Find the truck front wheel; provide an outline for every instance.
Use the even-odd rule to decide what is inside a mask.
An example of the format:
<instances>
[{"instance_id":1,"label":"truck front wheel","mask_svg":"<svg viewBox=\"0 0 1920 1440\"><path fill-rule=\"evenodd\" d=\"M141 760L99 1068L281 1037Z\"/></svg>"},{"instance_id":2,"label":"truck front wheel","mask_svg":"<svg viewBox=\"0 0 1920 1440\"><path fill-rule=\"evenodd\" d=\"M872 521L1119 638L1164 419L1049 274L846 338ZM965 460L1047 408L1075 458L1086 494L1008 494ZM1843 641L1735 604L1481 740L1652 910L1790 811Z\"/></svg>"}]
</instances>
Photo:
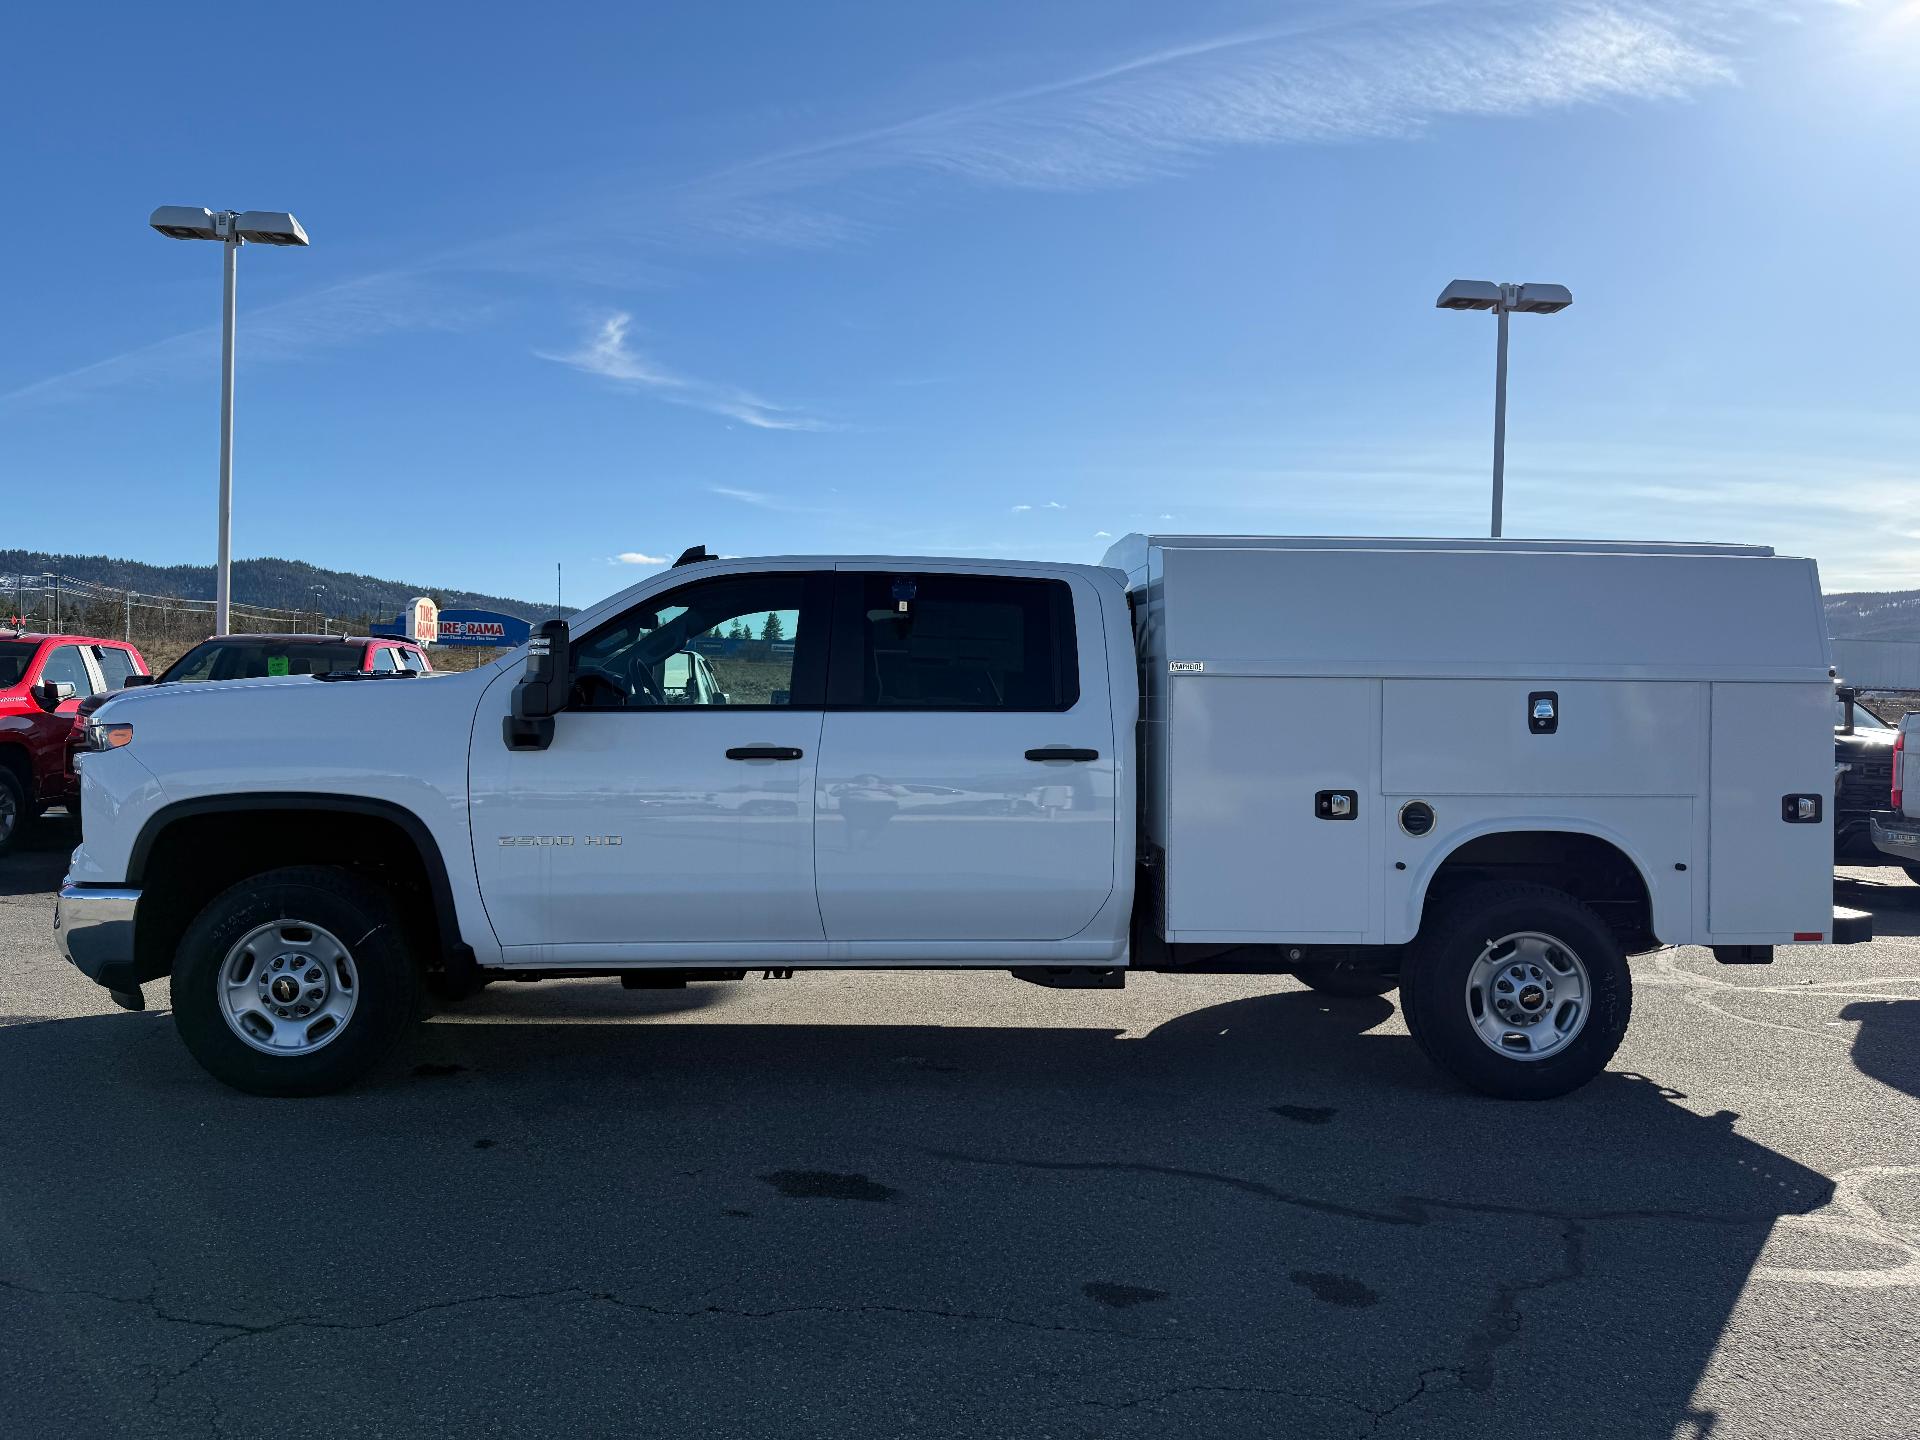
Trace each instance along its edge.
<instances>
[{"instance_id":1,"label":"truck front wheel","mask_svg":"<svg viewBox=\"0 0 1920 1440\"><path fill-rule=\"evenodd\" d=\"M1500 1098L1546 1099L1574 1090L1605 1070L1625 1034L1631 1011L1631 978L1622 945L1598 915L1572 895L1529 883L1478 886L1442 902L1429 916L1401 980L1401 1002L1407 1024L1433 1063L1469 1086Z\"/></svg>"},{"instance_id":2,"label":"truck front wheel","mask_svg":"<svg viewBox=\"0 0 1920 1440\"><path fill-rule=\"evenodd\" d=\"M26 828L34 813L27 799L25 788L5 763L0 761L0 856L11 851Z\"/></svg>"},{"instance_id":3,"label":"truck front wheel","mask_svg":"<svg viewBox=\"0 0 1920 1440\"><path fill-rule=\"evenodd\" d=\"M188 927L177 952L171 985L175 1027L194 1058L219 1080L249 1093L280 1096L328 1094L352 1083L382 1059L418 1014L420 980L392 902L384 890L347 870L330 867L288 867L249 877L214 898Z\"/></svg>"}]
</instances>

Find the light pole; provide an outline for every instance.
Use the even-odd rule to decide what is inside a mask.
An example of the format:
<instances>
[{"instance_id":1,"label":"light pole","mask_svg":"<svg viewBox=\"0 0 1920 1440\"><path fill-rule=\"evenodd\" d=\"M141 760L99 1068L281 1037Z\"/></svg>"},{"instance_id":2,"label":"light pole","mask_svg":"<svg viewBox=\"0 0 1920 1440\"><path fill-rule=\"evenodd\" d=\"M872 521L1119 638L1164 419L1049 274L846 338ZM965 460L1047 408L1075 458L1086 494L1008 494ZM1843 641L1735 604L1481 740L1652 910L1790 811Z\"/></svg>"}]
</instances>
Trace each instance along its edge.
<instances>
[{"instance_id":1,"label":"light pole","mask_svg":"<svg viewBox=\"0 0 1920 1440\"><path fill-rule=\"evenodd\" d=\"M168 238L218 240L224 245L224 281L216 603L214 634L230 633L232 461L237 254L241 244L249 242L285 246L306 246L310 240L294 216L281 211L213 212L201 207L163 206L152 212L150 226Z\"/></svg>"},{"instance_id":2,"label":"light pole","mask_svg":"<svg viewBox=\"0 0 1920 1440\"><path fill-rule=\"evenodd\" d=\"M1572 302L1571 291L1562 285L1533 283L1517 284L1455 279L1446 286L1436 301L1436 307L1453 310L1494 310L1497 316L1497 344L1491 525L1491 537L1501 538L1503 523L1504 463L1508 338L1508 315L1514 312L1552 314L1568 307Z\"/></svg>"}]
</instances>

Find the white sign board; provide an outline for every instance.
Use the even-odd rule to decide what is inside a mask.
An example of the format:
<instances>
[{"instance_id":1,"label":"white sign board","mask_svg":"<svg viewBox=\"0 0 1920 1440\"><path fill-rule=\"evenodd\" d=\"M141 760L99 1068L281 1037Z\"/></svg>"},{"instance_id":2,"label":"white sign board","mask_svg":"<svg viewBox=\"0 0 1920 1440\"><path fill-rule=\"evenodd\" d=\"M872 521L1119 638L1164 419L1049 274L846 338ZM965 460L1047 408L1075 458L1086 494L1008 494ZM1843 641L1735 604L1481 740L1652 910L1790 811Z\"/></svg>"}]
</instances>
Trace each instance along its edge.
<instances>
[{"instance_id":1,"label":"white sign board","mask_svg":"<svg viewBox=\"0 0 1920 1440\"><path fill-rule=\"evenodd\" d=\"M427 597L417 597L409 602L405 612L405 632L408 638L423 646L435 643L438 638L438 611L435 602Z\"/></svg>"}]
</instances>

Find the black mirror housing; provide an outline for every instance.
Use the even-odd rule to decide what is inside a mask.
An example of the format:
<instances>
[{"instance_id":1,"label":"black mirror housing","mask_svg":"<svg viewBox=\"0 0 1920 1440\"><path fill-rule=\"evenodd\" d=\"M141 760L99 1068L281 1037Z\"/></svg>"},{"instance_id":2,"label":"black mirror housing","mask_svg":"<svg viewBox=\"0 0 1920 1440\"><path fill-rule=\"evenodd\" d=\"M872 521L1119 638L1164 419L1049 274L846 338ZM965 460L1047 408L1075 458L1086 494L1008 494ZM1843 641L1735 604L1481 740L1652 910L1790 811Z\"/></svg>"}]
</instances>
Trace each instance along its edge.
<instances>
[{"instance_id":1,"label":"black mirror housing","mask_svg":"<svg viewBox=\"0 0 1920 1440\"><path fill-rule=\"evenodd\" d=\"M122 683L121 689L153 685L156 678L150 674L143 674L135 673L127 676Z\"/></svg>"},{"instance_id":2,"label":"black mirror housing","mask_svg":"<svg viewBox=\"0 0 1920 1440\"><path fill-rule=\"evenodd\" d=\"M1841 708L1841 721L1836 732L1843 735L1851 735L1855 733L1853 706L1857 697L1857 690L1850 686L1841 686L1836 688L1836 696Z\"/></svg>"},{"instance_id":3,"label":"black mirror housing","mask_svg":"<svg viewBox=\"0 0 1920 1440\"><path fill-rule=\"evenodd\" d=\"M550 746L554 730L554 716L565 708L571 675L570 633L567 621L556 619L541 623L530 640L525 676L513 689L510 714L503 721L504 740L510 750L544 750Z\"/></svg>"}]
</instances>

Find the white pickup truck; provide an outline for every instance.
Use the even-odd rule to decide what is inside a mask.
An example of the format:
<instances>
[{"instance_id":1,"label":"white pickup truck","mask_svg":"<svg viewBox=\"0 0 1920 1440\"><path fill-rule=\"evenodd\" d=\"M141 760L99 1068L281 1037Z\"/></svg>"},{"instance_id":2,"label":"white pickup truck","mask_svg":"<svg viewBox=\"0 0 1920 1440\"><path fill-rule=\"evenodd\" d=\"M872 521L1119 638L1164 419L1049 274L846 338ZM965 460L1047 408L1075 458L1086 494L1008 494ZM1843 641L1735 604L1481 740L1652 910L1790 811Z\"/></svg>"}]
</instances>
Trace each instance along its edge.
<instances>
[{"instance_id":1,"label":"white pickup truck","mask_svg":"<svg viewBox=\"0 0 1920 1440\"><path fill-rule=\"evenodd\" d=\"M84 827L55 916L67 957L131 1008L145 982L169 975L177 1031L207 1070L242 1089L283 1095L332 1091L365 1072L416 1015L422 987L456 996L487 980L614 974L636 989L823 969L985 967L1056 987L1119 987L1129 971L1290 974L1333 993L1399 993L1408 1027L1435 1063L1481 1091L1528 1099L1563 1094L1604 1069L1629 1023L1629 955L1665 944L1709 944L1724 962L1765 962L1776 945L1861 941L1871 917L1832 908L1832 688L1816 567L1762 548L1572 542L1128 536L1097 566L955 559L684 556L675 567L541 632L532 647L469 674L295 677L131 691L92 716L82 759ZM710 667L714 686L663 683Z\"/></svg>"},{"instance_id":2,"label":"white pickup truck","mask_svg":"<svg viewBox=\"0 0 1920 1440\"><path fill-rule=\"evenodd\" d=\"M1907 714L1899 727L1892 753L1890 808L1885 812L1874 812L1871 817L1871 837L1875 847L1902 865L1910 879L1920 885L1920 712Z\"/></svg>"}]
</instances>

